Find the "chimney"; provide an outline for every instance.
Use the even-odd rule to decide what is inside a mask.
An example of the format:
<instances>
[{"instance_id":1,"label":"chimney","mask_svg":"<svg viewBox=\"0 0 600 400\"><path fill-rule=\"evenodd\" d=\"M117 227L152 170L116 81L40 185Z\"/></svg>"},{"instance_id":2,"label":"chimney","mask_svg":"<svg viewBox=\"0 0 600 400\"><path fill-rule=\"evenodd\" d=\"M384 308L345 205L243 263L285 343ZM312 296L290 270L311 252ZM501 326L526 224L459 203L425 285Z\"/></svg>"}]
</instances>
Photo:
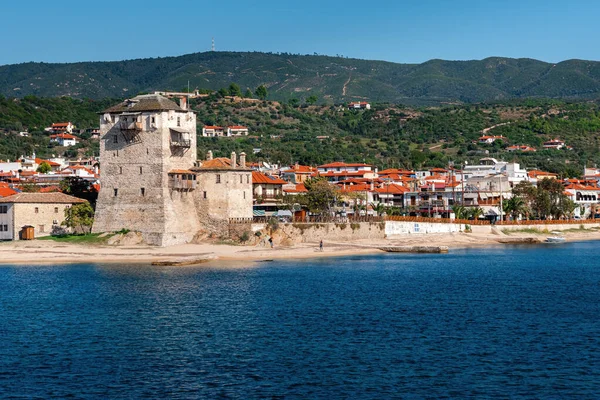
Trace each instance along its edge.
<instances>
[{"instance_id":1,"label":"chimney","mask_svg":"<svg viewBox=\"0 0 600 400\"><path fill-rule=\"evenodd\" d=\"M236 168L237 167L236 158L236 154L237 153L233 152L231 154L231 166L232 168Z\"/></svg>"},{"instance_id":2,"label":"chimney","mask_svg":"<svg viewBox=\"0 0 600 400\"><path fill-rule=\"evenodd\" d=\"M240 167L242 168L246 168L246 154L247 153L243 152L241 153L240 154Z\"/></svg>"},{"instance_id":3,"label":"chimney","mask_svg":"<svg viewBox=\"0 0 600 400\"><path fill-rule=\"evenodd\" d=\"M187 96L181 96L180 99L180 108L184 109L182 110L187 110Z\"/></svg>"},{"instance_id":4,"label":"chimney","mask_svg":"<svg viewBox=\"0 0 600 400\"><path fill-rule=\"evenodd\" d=\"M297 160L294 165L294 168L297 170L299 167L299 163Z\"/></svg>"},{"instance_id":5,"label":"chimney","mask_svg":"<svg viewBox=\"0 0 600 400\"><path fill-rule=\"evenodd\" d=\"M211 150L210 149L207 153L206 158L207 161L209 161L213 159L213 154Z\"/></svg>"}]
</instances>

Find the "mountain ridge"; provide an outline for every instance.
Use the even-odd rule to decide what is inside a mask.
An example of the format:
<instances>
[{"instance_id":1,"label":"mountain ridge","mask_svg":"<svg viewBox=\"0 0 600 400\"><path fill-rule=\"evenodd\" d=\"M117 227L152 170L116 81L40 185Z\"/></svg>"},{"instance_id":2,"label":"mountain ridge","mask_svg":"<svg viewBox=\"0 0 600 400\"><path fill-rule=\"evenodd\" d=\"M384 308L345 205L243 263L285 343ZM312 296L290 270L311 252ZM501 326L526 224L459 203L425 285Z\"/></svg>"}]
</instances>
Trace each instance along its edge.
<instances>
[{"instance_id":1,"label":"mountain ridge","mask_svg":"<svg viewBox=\"0 0 600 400\"><path fill-rule=\"evenodd\" d=\"M66 96L93 99L130 97L138 93L159 90L180 90L190 82L190 87L217 90L234 82L243 88L253 89L262 84L268 87L270 100L301 99L315 94L321 101L333 103L362 99L372 101L423 105L448 102L468 103L489 102L530 97L586 100L600 97L600 62L574 59L551 63L528 58L487 57L481 60L453 61L434 59L418 64L400 64L387 61L358 59L317 55L301 55L282 53L242 52L205 52L175 56L114 61L95 61L71 63L32 62L0 66L0 94L9 97L23 97L29 95L48 97Z\"/></svg>"}]
</instances>

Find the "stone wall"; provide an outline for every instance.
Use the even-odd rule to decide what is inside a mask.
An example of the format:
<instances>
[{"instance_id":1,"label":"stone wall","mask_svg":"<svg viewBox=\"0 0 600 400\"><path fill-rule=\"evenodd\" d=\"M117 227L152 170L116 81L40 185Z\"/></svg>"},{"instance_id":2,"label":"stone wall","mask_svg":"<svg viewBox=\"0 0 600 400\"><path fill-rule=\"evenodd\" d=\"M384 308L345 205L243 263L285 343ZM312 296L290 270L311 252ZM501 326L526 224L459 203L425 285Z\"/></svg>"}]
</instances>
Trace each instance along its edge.
<instances>
[{"instance_id":1,"label":"stone wall","mask_svg":"<svg viewBox=\"0 0 600 400\"><path fill-rule=\"evenodd\" d=\"M385 239L385 223L381 222L370 223L364 222L362 223L347 223L343 224L327 223L280 223L277 230L273 231L271 235L276 245L291 245L301 243L319 242L321 240L332 242L344 242L363 239ZM269 233L269 226L264 229Z\"/></svg>"},{"instance_id":2,"label":"stone wall","mask_svg":"<svg viewBox=\"0 0 600 400\"><path fill-rule=\"evenodd\" d=\"M237 218L252 219L252 184L251 171L242 169L228 170L197 170L197 182L198 188L195 197L197 217L203 230L212 233L227 233L229 218Z\"/></svg>"},{"instance_id":3,"label":"stone wall","mask_svg":"<svg viewBox=\"0 0 600 400\"><path fill-rule=\"evenodd\" d=\"M419 235L445 233L453 233L461 231L464 231L465 226L464 224L442 223L416 222L402 221L385 221L385 232L386 238L393 239L396 237L400 237L408 235ZM489 231L489 226L486 226L487 230Z\"/></svg>"}]
</instances>

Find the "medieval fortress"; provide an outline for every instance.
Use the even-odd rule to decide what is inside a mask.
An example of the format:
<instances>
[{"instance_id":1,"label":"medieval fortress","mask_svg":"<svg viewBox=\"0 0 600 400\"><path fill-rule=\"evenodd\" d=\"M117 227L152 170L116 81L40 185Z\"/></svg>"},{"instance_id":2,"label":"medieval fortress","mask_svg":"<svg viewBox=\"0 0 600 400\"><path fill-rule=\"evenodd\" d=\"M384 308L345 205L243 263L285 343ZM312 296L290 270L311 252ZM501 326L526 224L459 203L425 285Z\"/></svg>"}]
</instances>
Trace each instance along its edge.
<instances>
[{"instance_id":1,"label":"medieval fortress","mask_svg":"<svg viewBox=\"0 0 600 400\"><path fill-rule=\"evenodd\" d=\"M104 111L100 120L101 139L100 143L101 189L98 198L93 233L125 230L140 231L147 243L162 246L186 243L198 235L226 232L231 218L252 219L252 171L246 167L245 153L240 153L239 163L236 154L232 153L230 158L213 158L210 151L204 161L197 160L196 139L196 115L188 109L186 96L182 98L180 104L157 94L139 96L127 100Z\"/></svg>"}]
</instances>

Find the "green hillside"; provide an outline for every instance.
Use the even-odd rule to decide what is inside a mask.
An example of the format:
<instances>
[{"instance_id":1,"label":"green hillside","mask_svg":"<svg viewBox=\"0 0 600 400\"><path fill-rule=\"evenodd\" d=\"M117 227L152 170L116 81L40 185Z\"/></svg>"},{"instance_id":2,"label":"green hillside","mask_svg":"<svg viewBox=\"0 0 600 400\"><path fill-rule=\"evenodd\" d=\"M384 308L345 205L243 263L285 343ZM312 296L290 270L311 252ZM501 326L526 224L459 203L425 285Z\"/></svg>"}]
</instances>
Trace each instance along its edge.
<instances>
[{"instance_id":1,"label":"green hillside","mask_svg":"<svg viewBox=\"0 0 600 400\"><path fill-rule=\"evenodd\" d=\"M453 61L433 60L420 64L400 64L387 62L312 55L277 54L254 52L206 52L173 57L144 59L110 62L86 62L67 64L29 63L0 66L0 95L20 97L34 95L44 97L67 96L81 98L125 97L154 90L180 90L190 84L191 88L220 89L235 81L244 89L253 89L262 84L268 87L270 100L302 99L315 94L325 103L337 103L345 101L363 99L371 101L421 105L461 102L468 103L532 97L578 99L590 99L600 97L600 62L573 60L552 64L530 59L490 58L472 61Z\"/></svg>"},{"instance_id":2,"label":"green hillside","mask_svg":"<svg viewBox=\"0 0 600 400\"><path fill-rule=\"evenodd\" d=\"M481 158L489 156L508 161L516 161L529 168L537 168L570 176L581 175L584 165L600 165L600 104L593 102L567 102L555 100L518 100L470 105L452 105L440 107L411 107L380 103L368 111L351 111L341 106L300 103L232 101L216 94L202 100L194 99L190 103L197 115L199 134L203 125L244 125L249 127L251 136L236 138L198 138L198 152L201 159L209 149L217 156L228 156L233 151L247 153L249 161L263 160L275 163L290 164L296 162L313 165L339 160L349 162L369 162L381 168L399 167L408 168L446 167L450 164L475 163ZM41 157L64 154L70 156L98 154L98 141L86 138L75 148L58 148L49 143L49 136L42 130L53 122L70 120L80 129L98 125L98 112L118 101L107 99L97 101L62 98L40 98L29 96L22 99L0 97L0 159L11 159L34 152ZM488 145L476 143L483 130L501 123L509 123L490 130L488 134L505 136L508 140ZM573 150L542 150L542 142L554 138L561 138ZM539 149L534 153L511 153L505 149L510 145L529 145ZM19 137L20 130L29 130L31 137Z\"/></svg>"}]
</instances>

